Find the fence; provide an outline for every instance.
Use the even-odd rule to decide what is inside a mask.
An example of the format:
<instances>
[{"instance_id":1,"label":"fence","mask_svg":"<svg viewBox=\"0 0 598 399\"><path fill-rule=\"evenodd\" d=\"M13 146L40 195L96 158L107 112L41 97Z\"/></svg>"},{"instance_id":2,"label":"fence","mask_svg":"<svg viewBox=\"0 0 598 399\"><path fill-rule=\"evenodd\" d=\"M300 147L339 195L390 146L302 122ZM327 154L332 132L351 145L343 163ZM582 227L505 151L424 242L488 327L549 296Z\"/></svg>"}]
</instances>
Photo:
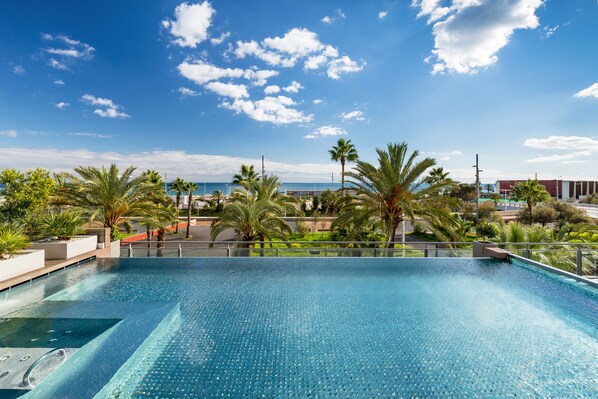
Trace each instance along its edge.
<instances>
[{"instance_id":1,"label":"fence","mask_svg":"<svg viewBox=\"0 0 598 399\"><path fill-rule=\"evenodd\" d=\"M323 241L284 241L266 242L262 249L257 242L227 241L166 241L162 242L148 241L126 243L121 248L121 257L245 257L249 256L280 257L473 257L473 242L409 242L404 246L399 242L392 243L392 247L388 248L388 243L383 242ZM496 243L499 247L507 249L514 254L574 273L586 276L598 276L598 244L584 243Z\"/></svg>"}]
</instances>

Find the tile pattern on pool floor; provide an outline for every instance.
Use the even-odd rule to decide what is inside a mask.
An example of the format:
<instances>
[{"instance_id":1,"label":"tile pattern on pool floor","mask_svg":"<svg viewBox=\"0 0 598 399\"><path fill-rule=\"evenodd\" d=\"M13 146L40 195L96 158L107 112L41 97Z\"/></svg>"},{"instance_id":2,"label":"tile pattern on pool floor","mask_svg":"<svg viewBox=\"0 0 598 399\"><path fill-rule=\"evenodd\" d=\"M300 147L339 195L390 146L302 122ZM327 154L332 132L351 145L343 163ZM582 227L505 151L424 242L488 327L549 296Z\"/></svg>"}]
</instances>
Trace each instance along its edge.
<instances>
[{"instance_id":1,"label":"tile pattern on pool floor","mask_svg":"<svg viewBox=\"0 0 598 399\"><path fill-rule=\"evenodd\" d=\"M500 262L475 260L380 260L372 259L314 260L308 259L262 260L244 259L235 261L198 259L162 260L122 259L101 272L116 274L103 284L88 284L94 289L76 294L81 301L180 302L181 325L173 338L154 344L137 367L148 371L126 395L136 398L217 398L332 397L467 398L598 398L598 370L595 366L598 349L598 297L591 291L582 291L545 275Z\"/></svg>"}]
</instances>

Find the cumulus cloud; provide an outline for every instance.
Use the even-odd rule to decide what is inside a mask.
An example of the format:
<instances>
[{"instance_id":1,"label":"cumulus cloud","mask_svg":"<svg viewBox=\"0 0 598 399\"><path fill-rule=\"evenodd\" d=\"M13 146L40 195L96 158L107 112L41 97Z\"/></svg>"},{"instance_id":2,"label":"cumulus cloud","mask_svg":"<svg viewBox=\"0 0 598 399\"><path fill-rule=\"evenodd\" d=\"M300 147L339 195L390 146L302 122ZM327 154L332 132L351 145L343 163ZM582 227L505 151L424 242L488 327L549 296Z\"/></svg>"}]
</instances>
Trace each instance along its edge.
<instances>
[{"instance_id":1,"label":"cumulus cloud","mask_svg":"<svg viewBox=\"0 0 598 399\"><path fill-rule=\"evenodd\" d=\"M83 149L75 150L70 150L46 148L32 148L0 147L0 159L12 167L22 170L39 167L55 172L70 171L75 167L82 165L99 166L116 163L121 169L135 164L138 173L148 169L158 170L166 173L170 176L177 176L189 181L196 181L200 178L195 171L201 171L201 178L214 182L229 181L233 174L237 173L241 164L260 164L260 159L189 153L184 151L155 151L124 153L115 151L97 152ZM340 173L340 166L336 163L300 163L294 164L267 159L266 166L269 172L277 175L284 181L308 182L321 181L328 181L331 173Z\"/></svg>"},{"instance_id":2,"label":"cumulus cloud","mask_svg":"<svg viewBox=\"0 0 598 399\"><path fill-rule=\"evenodd\" d=\"M65 82L63 80L57 79L59 80L54 80L53 84L54 83L56 85L60 86L65 85Z\"/></svg>"},{"instance_id":3,"label":"cumulus cloud","mask_svg":"<svg viewBox=\"0 0 598 399\"><path fill-rule=\"evenodd\" d=\"M203 2L195 4L182 3L177 6L175 10L175 20L162 20L162 26L169 30L170 34L176 38L173 42L181 47L185 47L196 48L198 44L204 41L208 38L208 28L210 27L212 18L215 12L208 0Z\"/></svg>"},{"instance_id":4,"label":"cumulus cloud","mask_svg":"<svg viewBox=\"0 0 598 399\"><path fill-rule=\"evenodd\" d=\"M458 150L452 150L454 151L444 152L433 152L435 151L422 152L422 155L431 156L439 159L445 161L451 160L454 156L458 156L462 154L462 152Z\"/></svg>"},{"instance_id":5,"label":"cumulus cloud","mask_svg":"<svg viewBox=\"0 0 598 399\"><path fill-rule=\"evenodd\" d=\"M20 65L15 65L13 68L13 73L17 75L23 75L25 73L25 69Z\"/></svg>"},{"instance_id":6,"label":"cumulus cloud","mask_svg":"<svg viewBox=\"0 0 598 399\"><path fill-rule=\"evenodd\" d=\"M536 29L539 25L539 20L535 13L538 8L543 4L543 0L452 0L449 7L443 5L446 1L438 0L413 0L412 6L420 9L418 16L428 17L428 23L433 25L433 32L435 39L435 49L431 51L435 60L432 72L436 73L453 72L463 74L474 73L497 62L498 58L497 53L508 44L514 32L519 29Z\"/></svg>"},{"instance_id":7,"label":"cumulus cloud","mask_svg":"<svg viewBox=\"0 0 598 399\"><path fill-rule=\"evenodd\" d=\"M334 79L339 79L341 74L361 71L365 63L360 64L345 55L339 58L339 50L332 46L324 44L319 40L317 34L305 28L293 28L281 37L266 38L259 43L255 41L237 41L236 46L231 52L238 58L242 59L252 55L270 65L281 67L294 67L299 60L305 59L304 70L316 70L326 66L328 76Z\"/></svg>"},{"instance_id":8,"label":"cumulus cloud","mask_svg":"<svg viewBox=\"0 0 598 399\"><path fill-rule=\"evenodd\" d=\"M575 94L574 93L574 97L579 98L584 98L589 97L598 98L598 83L593 84L587 88L582 90Z\"/></svg>"},{"instance_id":9,"label":"cumulus cloud","mask_svg":"<svg viewBox=\"0 0 598 399\"><path fill-rule=\"evenodd\" d=\"M55 104L56 107L60 109L63 109L69 106L70 104L66 102L59 102Z\"/></svg>"},{"instance_id":10,"label":"cumulus cloud","mask_svg":"<svg viewBox=\"0 0 598 399\"><path fill-rule=\"evenodd\" d=\"M378 14L378 18L380 19L384 19L388 14L388 12L386 11L380 11Z\"/></svg>"},{"instance_id":11,"label":"cumulus cloud","mask_svg":"<svg viewBox=\"0 0 598 399\"><path fill-rule=\"evenodd\" d=\"M293 108L296 104L291 98L284 96L267 96L260 100L256 101L236 99L232 102L224 101L219 105L223 108L232 110L237 113L241 113L245 114L252 119L262 122L269 122L278 125L283 125L287 124L308 122L312 120L314 116L304 114L303 112Z\"/></svg>"},{"instance_id":12,"label":"cumulus cloud","mask_svg":"<svg viewBox=\"0 0 598 399\"><path fill-rule=\"evenodd\" d=\"M13 129L8 130L0 131L0 136L5 137L13 138L17 137L17 131Z\"/></svg>"},{"instance_id":13,"label":"cumulus cloud","mask_svg":"<svg viewBox=\"0 0 598 399\"><path fill-rule=\"evenodd\" d=\"M525 140L524 145L528 147L543 150L551 150L566 151L566 153L543 156L533 158L526 160L529 163L552 162L578 160L579 157L586 157L598 154L598 140L590 137L582 136L555 136L557 135L544 138L534 138Z\"/></svg>"},{"instance_id":14,"label":"cumulus cloud","mask_svg":"<svg viewBox=\"0 0 598 399\"><path fill-rule=\"evenodd\" d=\"M366 62L359 64L351 59L347 56L343 56L332 61L328 64L327 75L331 78L335 80L340 79L340 75L343 74L357 72L362 70Z\"/></svg>"},{"instance_id":15,"label":"cumulus cloud","mask_svg":"<svg viewBox=\"0 0 598 399\"><path fill-rule=\"evenodd\" d=\"M304 88L300 83L296 81L292 81L289 85L289 86L283 88L282 90L289 93L298 93L299 90Z\"/></svg>"},{"instance_id":16,"label":"cumulus cloud","mask_svg":"<svg viewBox=\"0 0 598 399\"><path fill-rule=\"evenodd\" d=\"M123 109L123 107L114 103L113 101L109 99L96 97L90 94L86 94L81 97L81 101L95 107L94 113L98 116L108 118L117 118L121 119L128 118L131 116L119 110Z\"/></svg>"},{"instance_id":17,"label":"cumulus cloud","mask_svg":"<svg viewBox=\"0 0 598 399\"><path fill-rule=\"evenodd\" d=\"M235 68L222 68L211 64L202 60L190 61L183 61L177 68L182 76L200 85L204 85L209 82L224 79L228 79L243 78L251 81L253 85L262 86L266 84L268 78L278 75L278 71L268 70L259 70Z\"/></svg>"},{"instance_id":18,"label":"cumulus cloud","mask_svg":"<svg viewBox=\"0 0 598 399\"><path fill-rule=\"evenodd\" d=\"M91 60L94 56L95 48L88 44L72 38L66 35L62 34L55 35L44 33L42 35L42 40L50 43L50 47L43 48L43 51L50 56L47 62L50 67L61 70L70 70L69 65L79 61L86 61Z\"/></svg>"},{"instance_id":19,"label":"cumulus cloud","mask_svg":"<svg viewBox=\"0 0 598 399\"><path fill-rule=\"evenodd\" d=\"M224 83L216 81L217 82L211 82L205 85L205 88L219 95L236 99L249 97L248 91L246 86L241 84Z\"/></svg>"},{"instance_id":20,"label":"cumulus cloud","mask_svg":"<svg viewBox=\"0 0 598 399\"><path fill-rule=\"evenodd\" d=\"M315 139L323 137L337 136L342 135L346 135L347 133L345 130L339 127L326 125L319 127L310 133L303 137L309 139Z\"/></svg>"},{"instance_id":21,"label":"cumulus cloud","mask_svg":"<svg viewBox=\"0 0 598 399\"><path fill-rule=\"evenodd\" d=\"M315 99L311 102L315 105L319 105L324 103L325 102L321 99Z\"/></svg>"},{"instance_id":22,"label":"cumulus cloud","mask_svg":"<svg viewBox=\"0 0 598 399\"><path fill-rule=\"evenodd\" d=\"M200 95L200 93L186 87L181 87L177 89L177 92L184 96L196 96Z\"/></svg>"},{"instance_id":23,"label":"cumulus cloud","mask_svg":"<svg viewBox=\"0 0 598 399\"><path fill-rule=\"evenodd\" d=\"M340 117L344 120L354 120L361 121L365 120L365 118L363 112L358 110L340 114Z\"/></svg>"},{"instance_id":24,"label":"cumulus cloud","mask_svg":"<svg viewBox=\"0 0 598 399\"><path fill-rule=\"evenodd\" d=\"M275 94L280 92L281 90L282 89L278 86L276 85L270 85L265 88L264 91L265 94Z\"/></svg>"}]
</instances>

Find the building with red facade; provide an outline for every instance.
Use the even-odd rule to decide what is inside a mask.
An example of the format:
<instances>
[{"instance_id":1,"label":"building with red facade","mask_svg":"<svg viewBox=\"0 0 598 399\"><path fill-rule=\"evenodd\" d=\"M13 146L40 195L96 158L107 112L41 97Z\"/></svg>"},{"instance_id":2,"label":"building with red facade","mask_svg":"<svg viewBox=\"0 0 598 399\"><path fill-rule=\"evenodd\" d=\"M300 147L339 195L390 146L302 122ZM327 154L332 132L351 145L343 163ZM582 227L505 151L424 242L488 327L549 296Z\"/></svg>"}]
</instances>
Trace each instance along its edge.
<instances>
[{"instance_id":1,"label":"building with red facade","mask_svg":"<svg viewBox=\"0 0 598 399\"><path fill-rule=\"evenodd\" d=\"M588 195L598 193L598 181L576 181L555 179L553 180L538 180L539 184L544 186L551 196L557 198L565 200L570 199L578 199ZM498 180L496 183L496 192L505 195L509 195L514 185L525 180Z\"/></svg>"}]
</instances>

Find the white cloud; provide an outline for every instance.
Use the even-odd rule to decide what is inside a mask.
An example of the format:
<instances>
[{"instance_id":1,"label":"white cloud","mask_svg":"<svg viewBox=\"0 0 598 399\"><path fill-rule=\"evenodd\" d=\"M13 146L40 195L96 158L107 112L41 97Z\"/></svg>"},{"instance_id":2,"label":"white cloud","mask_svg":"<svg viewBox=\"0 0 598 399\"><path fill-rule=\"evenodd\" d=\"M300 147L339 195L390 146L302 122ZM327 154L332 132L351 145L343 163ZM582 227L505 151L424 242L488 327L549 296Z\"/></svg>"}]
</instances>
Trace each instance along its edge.
<instances>
[{"instance_id":1,"label":"white cloud","mask_svg":"<svg viewBox=\"0 0 598 399\"><path fill-rule=\"evenodd\" d=\"M208 29L211 23L212 17L215 12L208 0L203 2L196 4L180 3L175 10L175 20L162 20L162 26L168 29L172 35L176 37L174 43L182 47L187 47L196 48L198 44L202 42L208 38Z\"/></svg>"},{"instance_id":2,"label":"white cloud","mask_svg":"<svg viewBox=\"0 0 598 399\"><path fill-rule=\"evenodd\" d=\"M68 135L82 137L86 137L104 139L112 139L112 136L108 135L94 133L84 132L74 132L72 133L65 133Z\"/></svg>"},{"instance_id":3,"label":"white cloud","mask_svg":"<svg viewBox=\"0 0 598 399\"><path fill-rule=\"evenodd\" d=\"M365 118L362 111L356 110L354 111L349 112L345 113L343 113L339 116L344 120L354 120L361 121L365 120Z\"/></svg>"},{"instance_id":4,"label":"white cloud","mask_svg":"<svg viewBox=\"0 0 598 399\"><path fill-rule=\"evenodd\" d=\"M211 38L210 41L212 45L218 45L222 43L229 37L230 37L230 32L223 32L219 37L215 38Z\"/></svg>"},{"instance_id":5,"label":"white cloud","mask_svg":"<svg viewBox=\"0 0 598 399\"><path fill-rule=\"evenodd\" d=\"M92 106L99 107L94 110L94 113L101 117L112 118L118 118L123 119L131 116L119 110L124 108L123 107L114 103L113 101L109 99L96 97L90 94L86 94L81 97L81 101L82 101Z\"/></svg>"},{"instance_id":6,"label":"white cloud","mask_svg":"<svg viewBox=\"0 0 598 399\"><path fill-rule=\"evenodd\" d=\"M324 103L325 102L321 99L315 99L311 102L315 105L319 105Z\"/></svg>"},{"instance_id":7,"label":"white cloud","mask_svg":"<svg viewBox=\"0 0 598 399\"><path fill-rule=\"evenodd\" d=\"M88 44L71 38L68 36L63 34L53 35L45 33L42 33L42 40L53 43L53 47L48 47L43 49L44 52L50 55L50 57L47 63L50 67L61 70L70 70L69 65L70 65L78 61L86 61L91 60L94 56L95 48Z\"/></svg>"},{"instance_id":8,"label":"white cloud","mask_svg":"<svg viewBox=\"0 0 598 399\"><path fill-rule=\"evenodd\" d=\"M582 136L548 136L550 137L538 139L534 138L525 140L524 145L525 146L538 149L559 150L585 150L598 151L598 140L590 137Z\"/></svg>"},{"instance_id":9,"label":"white cloud","mask_svg":"<svg viewBox=\"0 0 598 399\"><path fill-rule=\"evenodd\" d=\"M199 93L186 87L181 87L176 90L182 95L185 96L197 96L201 94Z\"/></svg>"},{"instance_id":10,"label":"white cloud","mask_svg":"<svg viewBox=\"0 0 598 399\"><path fill-rule=\"evenodd\" d=\"M305 115L303 112L293 108L296 104L291 98L284 96L267 96L260 100L256 101L236 99L232 102L224 101L219 105L223 108L232 110L238 113L244 113L252 119L262 122L268 122L279 125L308 122L313 119L313 115Z\"/></svg>"},{"instance_id":11,"label":"white cloud","mask_svg":"<svg viewBox=\"0 0 598 399\"><path fill-rule=\"evenodd\" d=\"M176 67L182 76L198 84L203 85L209 82L224 79L244 78L251 81L255 86L262 86L266 83L268 78L278 75L278 71L266 70L258 70L234 68L221 68L201 60L197 60L192 62L185 61Z\"/></svg>"},{"instance_id":12,"label":"white cloud","mask_svg":"<svg viewBox=\"0 0 598 399\"><path fill-rule=\"evenodd\" d=\"M527 163L535 163L552 162L563 161L574 160L581 156L588 156L592 155L592 151L580 151L578 152L546 156L537 157L526 160Z\"/></svg>"},{"instance_id":13,"label":"white cloud","mask_svg":"<svg viewBox=\"0 0 598 399\"><path fill-rule=\"evenodd\" d=\"M50 58L48 61L48 65L53 68L61 70L69 70L69 69L66 64L57 60L53 58Z\"/></svg>"},{"instance_id":14,"label":"white cloud","mask_svg":"<svg viewBox=\"0 0 598 399\"><path fill-rule=\"evenodd\" d=\"M69 106L70 104L66 102L59 102L55 104L56 107L60 109L63 109Z\"/></svg>"},{"instance_id":15,"label":"white cloud","mask_svg":"<svg viewBox=\"0 0 598 399\"><path fill-rule=\"evenodd\" d=\"M339 8L336 12L336 16L332 17L328 16L323 17L321 20L323 23L327 24L331 24L335 22L336 20L341 19L345 19L346 17L342 10L340 9Z\"/></svg>"},{"instance_id":16,"label":"white cloud","mask_svg":"<svg viewBox=\"0 0 598 399\"><path fill-rule=\"evenodd\" d=\"M384 19L388 14L388 12L386 11L380 11L378 14L378 18L380 19Z\"/></svg>"},{"instance_id":17,"label":"white cloud","mask_svg":"<svg viewBox=\"0 0 598 399\"><path fill-rule=\"evenodd\" d=\"M522 29L536 29L539 25L539 21L534 12L543 4L543 0L452 0L450 7L442 7L445 1L437 0L413 0L412 6L421 8L418 16L428 16L428 23L433 23L433 32L435 39L435 48L432 53L436 60L432 72L436 73L453 72L463 74L474 73L497 62L498 58L497 52L507 45L515 30Z\"/></svg>"},{"instance_id":18,"label":"white cloud","mask_svg":"<svg viewBox=\"0 0 598 399\"><path fill-rule=\"evenodd\" d=\"M347 133L345 130L339 127L325 125L316 129L303 138L310 139L314 139L322 137L326 137L342 135L346 135Z\"/></svg>"},{"instance_id":19,"label":"white cloud","mask_svg":"<svg viewBox=\"0 0 598 399\"><path fill-rule=\"evenodd\" d=\"M13 68L13 73L17 75L23 75L25 73L25 69L20 65L15 65Z\"/></svg>"},{"instance_id":20,"label":"white cloud","mask_svg":"<svg viewBox=\"0 0 598 399\"><path fill-rule=\"evenodd\" d=\"M545 38L549 38L554 35L554 33L558 30L560 26L558 25L557 25L553 27L547 27L549 26L544 27L544 36Z\"/></svg>"},{"instance_id":21,"label":"white cloud","mask_svg":"<svg viewBox=\"0 0 598 399\"><path fill-rule=\"evenodd\" d=\"M281 90L282 89L278 86L276 85L270 85L265 88L264 91L265 94L275 94L280 92Z\"/></svg>"},{"instance_id":22,"label":"white cloud","mask_svg":"<svg viewBox=\"0 0 598 399\"><path fill-rule=\"evenodd\" d=\"M524 146L542 150L553 150L568 151L564 154L557 154L532 158L527 160L528 163L553 162L558 162L558 161L570 163L580 157L587 157L598 153L598 140L590 137L582 136L548 136L550 137L540 139L534 138L525 140Z\"/></svg>"},{"instance_id":23,"label":"white cloud","mask_svg":"<svg viewBox=\"0 0 598 399\"><path fill-rule=\"evenodd\" d=\"M236 99L249 97L246 86L237 84L217 82L215 82L211 82L205 85L205 88L221 96L232 97L230 98Z\"/></svg>"},{"instance_id":24,"label":"white cloud","mask_svg":"<svg viewBox=\"0 0 598 399\"><path fill-rule=\"evenodd\" d=\"M8 130L0 131L0 136L13 138L17 137L17 131L13 129Z\"/></svg>"},{"instance_id":25,"label":"white cloud","mask_svg":"<svg viewBox=\"0 0 598 399\"><path fill-rule=\"evenodd\" d=\"M289 86L283 88L282 90L289 93L298 93L299 90L304 88L300 83L296 81L292 81Z\"/></svg>"},{"instance_id":26,"label":"white cloud","mask_svg":"<svg viewBox=\"0 0 598 399\"><path fill-rule=\"evenodd\" d=\"M587 88L580 91L573 96L577 98L591 97L598 98L598 83L593 84Z\"/></svg>"},{"instance_id":27,"label":"white cloud","mask_svg":"<svg viewBox=\"0 0 598 399\"><path fill-rule=\"evenodd\" d=\"M356 72L361 71L365 65L365 61L360 65L356 62L352 60L347 56L343 56L332 61L328 64L327 75L331 78L335 80L340 79L341 74Z\"/></svg>"},{"instance_id":28,"label":"white cloud","mask_svg":"<svg viewBox=\"0 0 598 399\"><path fill-rule=\"evenodd\" d=\"M256 159L206 154L196 154L183 151L155 151L124 153L115 151L97 152L83 149L75 150L70 150L46 148L34 148L0 147L0 158L2 162L20 170L26 170L31 168L40 167L55 172L70 171L75 167L82 165L99 166L115 163L122 169L135 164L138 173L148 169L153 169L164 172L173 177L178 177L191 181L205 180L217 182L229 181L233 174L237 173L241 164L259 165L262 160ZM266 158L266 167L268 172L278 175L282 181L306 182L323 181L329 181L331 172L340 173L340 166L336 163L290 163L273 160Z\"/></svg>"},{"instance_id":29,"label":"white cloud","mask_svg":"<svg viewBox=\"0 0 598 399\"><path fill-rule=\"evenodd\" d=\"M300 59L305 59L304 70L314 70L327 66L327 75L334 79L339 79L342 73L358 72L363 69L364 63L359 64L347 56L339 57L339 50L332 46L324 44L319 40L317 34L305 28L292 28L283 37L266 38L260 43L253 41L237 41L236 47L229 52L241 59L251 56L255 57L270 65L282 67L294 67Z\"/></svg>"},{"instance_id":30,"label":"white cloud","mask_svg":"<svg viewBox=\"0 0 598 399\"><path fill-rule=\"evenodd\" d=\"M60 86L65 85L65 82L63 80L57 79L59 80L55 80L53 83L56 85Z\"/></svg>"}]
</instances>

